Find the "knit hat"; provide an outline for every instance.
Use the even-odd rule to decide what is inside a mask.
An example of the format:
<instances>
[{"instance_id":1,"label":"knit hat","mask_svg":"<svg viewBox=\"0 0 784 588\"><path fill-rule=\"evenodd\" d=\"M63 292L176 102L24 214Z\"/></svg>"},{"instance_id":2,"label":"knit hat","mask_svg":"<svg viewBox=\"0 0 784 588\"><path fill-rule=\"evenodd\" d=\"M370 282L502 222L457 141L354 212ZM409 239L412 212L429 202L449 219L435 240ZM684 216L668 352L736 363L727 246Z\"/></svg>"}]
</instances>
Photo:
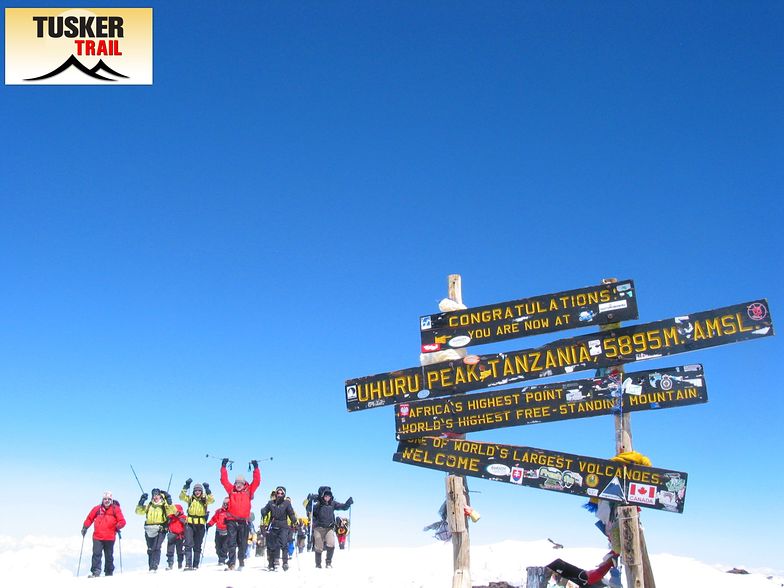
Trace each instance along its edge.
<instances>
[{"instance_id":1,"label":"knit hat","mask_svg":"<svg viewBox=\"0 0 784 588\"><path fill-rule=\"evenodd\" d=\"M113 498L112 492L108 490L105 490L103 494L103 499L108 499L112 500Z\"/></svg>"},{"instance_id":2,"label":"knit hat","mask_svg":"<svg viewBox=\"0 0 784 588\"><path fill-rule=\"evenodd\" d=\"M239 474L236 476L235 483L241 482L246 483L246 479L245 478L242 474Z\"/></svg>"},{"instance_id":3,"label":"knit hat","mask_svg":"<svg viewBox=\"0 0 784 588\"><path fill-rule=\"evenodd\" d=\"M282 491L285 496L286 492L286 488L283 486L277 486L276 489L276 494L278 491Z\"/></svg>"},{"instance_id":4,"label":"knit hat","mask_svg":"<svg viewBox=\"0 0 784 588\"><path fill-rule=\"evenodd\" d=\"M160 495L161 493L160 489L156 488L154 488L151 490L151 494L154 498L156 495Z\"/></svg>"},{"instance_id":5,"label":"knit hat","mask_svg":"<svg viewBox=\"0 0 784 588\"><path fill-rule=\"evenodd\" d=\"M200 483L196 483L194 486L194 492L197 490L204 492L204 489L202 484Z\"/></svg>"}]
</instances>

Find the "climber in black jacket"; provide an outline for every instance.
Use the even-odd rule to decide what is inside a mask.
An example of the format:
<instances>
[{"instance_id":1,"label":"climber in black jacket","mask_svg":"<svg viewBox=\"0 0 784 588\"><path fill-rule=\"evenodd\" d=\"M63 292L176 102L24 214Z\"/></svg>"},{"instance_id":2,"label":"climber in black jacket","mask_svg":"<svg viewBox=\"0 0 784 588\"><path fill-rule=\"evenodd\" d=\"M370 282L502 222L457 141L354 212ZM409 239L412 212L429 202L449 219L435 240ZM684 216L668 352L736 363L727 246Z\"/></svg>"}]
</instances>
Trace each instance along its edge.
<instances>
[{"instance_id":1,"label":"climber in black jacket","mask_svg":"<svg viewBox=\"0 0 784 588\"><path fill-rule=\"evenodd\" d=\"M348 510L353 503L353 498L349 497L345 503L336 502L329 487L320 487L318 494L310 494L307 498L307 510L312 512L313 539L316 567L321 569L322 553L326 546L326 568L332 567L332 562L336 541L335 529L336 523L334 511L339 510Z\"/></svg>"}]
</instances>

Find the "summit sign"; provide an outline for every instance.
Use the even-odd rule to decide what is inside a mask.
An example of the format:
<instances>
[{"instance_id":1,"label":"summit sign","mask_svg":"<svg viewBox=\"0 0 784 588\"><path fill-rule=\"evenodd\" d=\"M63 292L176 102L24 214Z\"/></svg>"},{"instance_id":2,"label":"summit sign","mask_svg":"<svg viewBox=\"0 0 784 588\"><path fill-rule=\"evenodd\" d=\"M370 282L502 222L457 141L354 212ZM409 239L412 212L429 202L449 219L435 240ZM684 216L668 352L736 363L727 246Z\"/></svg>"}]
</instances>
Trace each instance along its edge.
<instances>
[{"instance_id":1,"label":"summit sign","mask_svg":"<svg viewBox=\"0 0 784 588\"><path fill-rule=\"evenodd\" d=\"M619 322L639 318L633 281L625 280L620 282L589 287L461 310L420 317L421 353L431 353L445 349L466 347L568 329Z\"/></svg>"}]
</instances>

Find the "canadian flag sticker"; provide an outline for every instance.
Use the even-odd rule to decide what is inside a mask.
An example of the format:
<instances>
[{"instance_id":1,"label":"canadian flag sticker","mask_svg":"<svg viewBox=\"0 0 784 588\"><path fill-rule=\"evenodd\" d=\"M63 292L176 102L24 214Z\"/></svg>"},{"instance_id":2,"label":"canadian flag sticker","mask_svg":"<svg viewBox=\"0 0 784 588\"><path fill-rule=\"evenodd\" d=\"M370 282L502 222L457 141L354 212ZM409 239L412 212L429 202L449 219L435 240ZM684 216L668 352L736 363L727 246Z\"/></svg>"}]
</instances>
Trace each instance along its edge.
<instances>
[{"instance_id":1,"label":"canadian flag sticker","mask_svg":"<svg viewBox=\"0 0 784 588\"><path fill-rule=\"evenodd\" d=\"M651 505L655 505L656 501L657 490L656 486L636 483L630 483L627 496L627 500L630 502L636 502Z\"/></svg>"}]
</instances>

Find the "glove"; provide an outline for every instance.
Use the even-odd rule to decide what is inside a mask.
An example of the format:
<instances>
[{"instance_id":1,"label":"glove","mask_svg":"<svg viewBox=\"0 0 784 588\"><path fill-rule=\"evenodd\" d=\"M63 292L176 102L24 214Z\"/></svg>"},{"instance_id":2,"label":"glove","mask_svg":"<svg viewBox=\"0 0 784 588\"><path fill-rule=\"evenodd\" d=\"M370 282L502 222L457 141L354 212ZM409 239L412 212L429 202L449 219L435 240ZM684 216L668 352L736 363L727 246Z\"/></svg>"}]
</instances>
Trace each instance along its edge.
<instances>
[{"instance_id":1,"label":"glove","mask_svg":"<svg viewBox=\"0 0 784 588\"><path fill-rule=\"evenodd\" d=\"M189 489L192 482L193 481L192 478L188 478L185 482L184 487L185 490Z\"/></svg>"},{"instance_id":2,"label":"glove","mask_svg":"<svg viewBox=\"0 0 784 588\"><path fill-rule=\"evenodd\" d=\"M353 498L351 497L349 497L345 504L348 506L351 506L353 503Z\"/></svg>"},{"instance_id":3,"label":"glove","mask_svg":"<svg viewBox=\"0 0 784 588\"><path fill-rule=\"evenodd\" d=\"M83 537L85 536L88 529L87 527L83 526L81 530L81 534Z\"/></svg>"},{"instance_id":4,"label":"glove","mask_svg":"<svg viewBox=\"0 0 784 588\"><path fill-rule=\"evenodd\" d=\"M202 485L206 494L208 495L211 494L211 491L208 483L204 482Z\"/></svg>"},{"instance_id":5,"label":"glove","mask_svg":"<svg viewBox=\"0 0 784 588\"><path fill-rule=\"evenodd\" d=\"M170 505L172 504L172 500L171 496L168 492L164 491L163 494L165 498L168 505Z\"/></svg>"},{"instance_id":6,"label":"glove","mask_svg":"<svg viewBox=\"0 0 784 588\"><path fill-rule=\"evenodd\" d=\"M229 461L229 458L223 458L221 462L221 467L224 468L226 467Z\"/></svg>"},{"instance_id":7,"label":"glove","mask_svg":"<svg viewBox=\"0 0 784 588\"><path fill-rule=\"evenodd\" d=\"M251 463L254 469L258 469L258 461L254 459L254 460L251 461Z\"/></svg>"},{"instance_id":8,"label":"glove","mask_svg":"<svg viewBox=\"0 0 784 588\"><path fill-rule=\"evenodd\" d=\"M212 526L211 524L207 524L206 527L208 529Z\"/></svg>"},{"instance_id":9,"label":"glove","mask_svg":"<svg viewBox=\"0 0 784 588\"><path fill-rule=\"evenodd\" d=\"M147 493L143 493L141 496L138 504L141 506L143 506L145 502L146 502L148 498L148 494Z\"/></svg>"},{"instance_id":10,"label":"glove","mask_svg":"<svg viewBox=\"0 0 784 588\"><path fill-rule=\"evenodd\" d=\"M308 494L307 498L309 502L310 501L318 499L318 495L316 494L311 494L313 493L309 494Z\"/></svg>"},{"instance_id":11,"label":"glove","mask_svg":"<svg viewBox=\"0 0 784 588\"><path fill-rule=\"evenodd\" d=\"M117 529L116 532L118 538L121 539L121 533L119 529Z\"/></svg>"}]
</instances>

